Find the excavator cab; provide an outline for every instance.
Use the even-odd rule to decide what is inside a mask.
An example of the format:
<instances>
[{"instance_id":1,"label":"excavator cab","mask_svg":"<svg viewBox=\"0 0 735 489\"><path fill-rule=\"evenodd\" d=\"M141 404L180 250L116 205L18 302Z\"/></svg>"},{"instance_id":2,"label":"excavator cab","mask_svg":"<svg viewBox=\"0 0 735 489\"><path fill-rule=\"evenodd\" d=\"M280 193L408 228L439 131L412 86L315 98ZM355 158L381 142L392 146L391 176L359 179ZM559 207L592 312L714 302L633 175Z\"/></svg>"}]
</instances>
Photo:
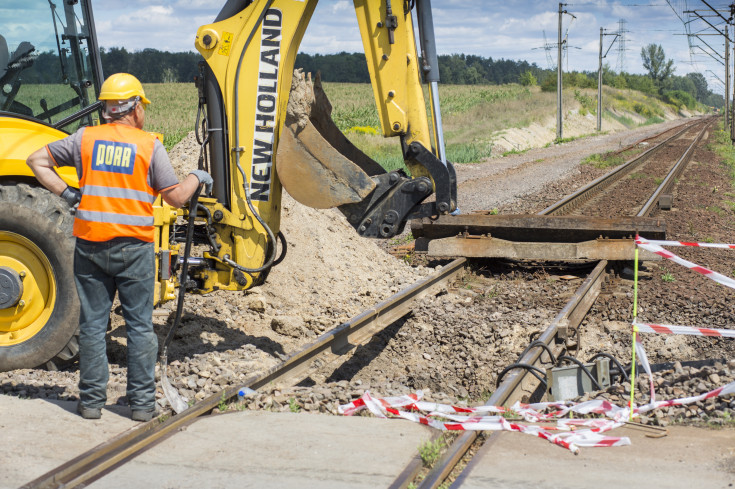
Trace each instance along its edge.
<instances>
[{"instance_id":1,"label":"excavator cab","mask_svg":"<svg viewBox=\"0 0 735 489\"><path fill-rule=\"evenodd\" d=\"M15 6L11 9L5 9L0 20L0 114L19 117L41 122L69 133L74 131L81 125L99 124L99 105L97 101L102 74L91 9L88 2L77 1L28 0ZM35 19L30 24L27 19Z\"/></svg>"}]
</instances>

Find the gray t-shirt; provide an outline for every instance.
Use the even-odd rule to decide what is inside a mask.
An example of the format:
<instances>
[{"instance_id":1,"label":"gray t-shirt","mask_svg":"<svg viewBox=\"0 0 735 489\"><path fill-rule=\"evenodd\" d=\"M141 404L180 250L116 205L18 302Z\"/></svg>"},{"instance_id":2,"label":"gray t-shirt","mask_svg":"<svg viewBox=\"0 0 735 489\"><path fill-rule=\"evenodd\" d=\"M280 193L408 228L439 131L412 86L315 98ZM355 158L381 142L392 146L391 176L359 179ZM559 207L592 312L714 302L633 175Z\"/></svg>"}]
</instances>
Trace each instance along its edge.
<instances>
[{"instance_id":1,"label":"gray t-shirt","mask_svg":"<svg viewBox=\"0 0 735 489\"><path fill-rule=\"evenodd\" d=\"M178 179L173 169L167 153L162 143L156 138L154 145L151 161L148 173L147 182L152 188L159 192L170 188L179 184ZM55 162L59 166L75 166L78 177L81 179L82 173L82 168L81 148L83 131L86 128L82 127L71 135L61 140L50 143L46 146Z\"/></svg>"}]
</instances>

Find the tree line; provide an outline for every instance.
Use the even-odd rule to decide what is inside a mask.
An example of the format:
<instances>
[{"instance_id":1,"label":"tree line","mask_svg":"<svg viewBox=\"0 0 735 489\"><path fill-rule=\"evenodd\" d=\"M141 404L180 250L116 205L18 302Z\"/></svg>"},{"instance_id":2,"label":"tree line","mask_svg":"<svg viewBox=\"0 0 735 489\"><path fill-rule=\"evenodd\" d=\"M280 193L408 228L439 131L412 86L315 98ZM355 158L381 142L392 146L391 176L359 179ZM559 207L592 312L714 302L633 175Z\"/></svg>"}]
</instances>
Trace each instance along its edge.
<instances>
[{"instance_id":1,"label":"tree line","mask_svg":"<svg viewBox=\"0 0 735 489\"><path fill-rule=\"evenodd\" d=\"M724 105L724 98L710 90L703 75L693 72L680 77L674 74L673 61L667 59L660 45L651 44L641 49L642 64L649 74L614 73L607 65L603 69L603 84L621 89L630 88L681 106L693 107L695 101L711 106L720 107ZM555 70L542 69L536 64L521 60L496 59L475 55L453 54L439 56L439 66L441 81L446 84L495 84L518 83L525 85L540 85L543 91L556 91L557 75ZM171 82L191 82L198 71L198 63L203 58L196 52L172 52L149 49L134 51L114 47L100 50L102 66L105 76L120 72L132 73L144 83ZM369 73L364 53L352 53L343 52L335 54L314 54L298 53L294 65L308 72L321 72L322 80L330 82L370 83ZM23 78L28 83L60 83L60 68L56 53L50 51L39 54L32 69L24 71ZM597 88L597 71L573 71L563 75L564 87Z\"/></svg>"}]
</instances>

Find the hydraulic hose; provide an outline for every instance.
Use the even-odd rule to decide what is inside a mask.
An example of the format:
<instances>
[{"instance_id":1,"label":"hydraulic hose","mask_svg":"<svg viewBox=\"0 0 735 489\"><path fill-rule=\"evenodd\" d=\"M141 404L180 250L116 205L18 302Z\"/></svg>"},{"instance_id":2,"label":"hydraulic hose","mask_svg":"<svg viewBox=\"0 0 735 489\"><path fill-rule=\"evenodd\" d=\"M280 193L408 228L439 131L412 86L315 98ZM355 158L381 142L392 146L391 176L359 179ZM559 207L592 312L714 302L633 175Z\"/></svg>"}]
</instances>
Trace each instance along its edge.
<instances>
[{"instance_id":1,"label":"hydraulic hose","mask_svg":"<svg viewBox=\"0 0 735 489\"><path fill-rule=\"evenodd\" d=\"M194 223L196 216L196 210L198 206L198 200L202 187L200 184L192 196L189 203L189 216L181 275L180 282L180 287L176 311L173 323L165 339L162 354L163 359L167 357L167 349L179 325L183 310L184 298L186 291L186 283L188 275L188 262L192 244L194 231Z\"/></svg>"}]
</instances>

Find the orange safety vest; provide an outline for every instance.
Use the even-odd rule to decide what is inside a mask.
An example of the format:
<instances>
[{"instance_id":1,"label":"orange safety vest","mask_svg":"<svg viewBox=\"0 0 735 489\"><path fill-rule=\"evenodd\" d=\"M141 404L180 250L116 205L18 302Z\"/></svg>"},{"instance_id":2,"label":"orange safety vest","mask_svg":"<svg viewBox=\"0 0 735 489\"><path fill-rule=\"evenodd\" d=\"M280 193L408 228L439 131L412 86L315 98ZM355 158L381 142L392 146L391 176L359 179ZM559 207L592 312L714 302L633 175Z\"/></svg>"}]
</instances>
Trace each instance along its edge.
<instances>
[{"instance_id":1,"label":"orange safety vest","mask_svg":"<svg viewBox=\"0 0 735 489\"><path fill-rule=\"evenodd\" d=\"M131 237L147 242L154 241L154 229L153 204L159 193L150 186L147 181L155 140L153 136L132 126L112 123L106 125L86 127L82 135L81 149L82 165L82 176L79 183L82 197L75 214L73 234L85 240L98 242L120 237Z\"/></svg>"}]
</instances>

